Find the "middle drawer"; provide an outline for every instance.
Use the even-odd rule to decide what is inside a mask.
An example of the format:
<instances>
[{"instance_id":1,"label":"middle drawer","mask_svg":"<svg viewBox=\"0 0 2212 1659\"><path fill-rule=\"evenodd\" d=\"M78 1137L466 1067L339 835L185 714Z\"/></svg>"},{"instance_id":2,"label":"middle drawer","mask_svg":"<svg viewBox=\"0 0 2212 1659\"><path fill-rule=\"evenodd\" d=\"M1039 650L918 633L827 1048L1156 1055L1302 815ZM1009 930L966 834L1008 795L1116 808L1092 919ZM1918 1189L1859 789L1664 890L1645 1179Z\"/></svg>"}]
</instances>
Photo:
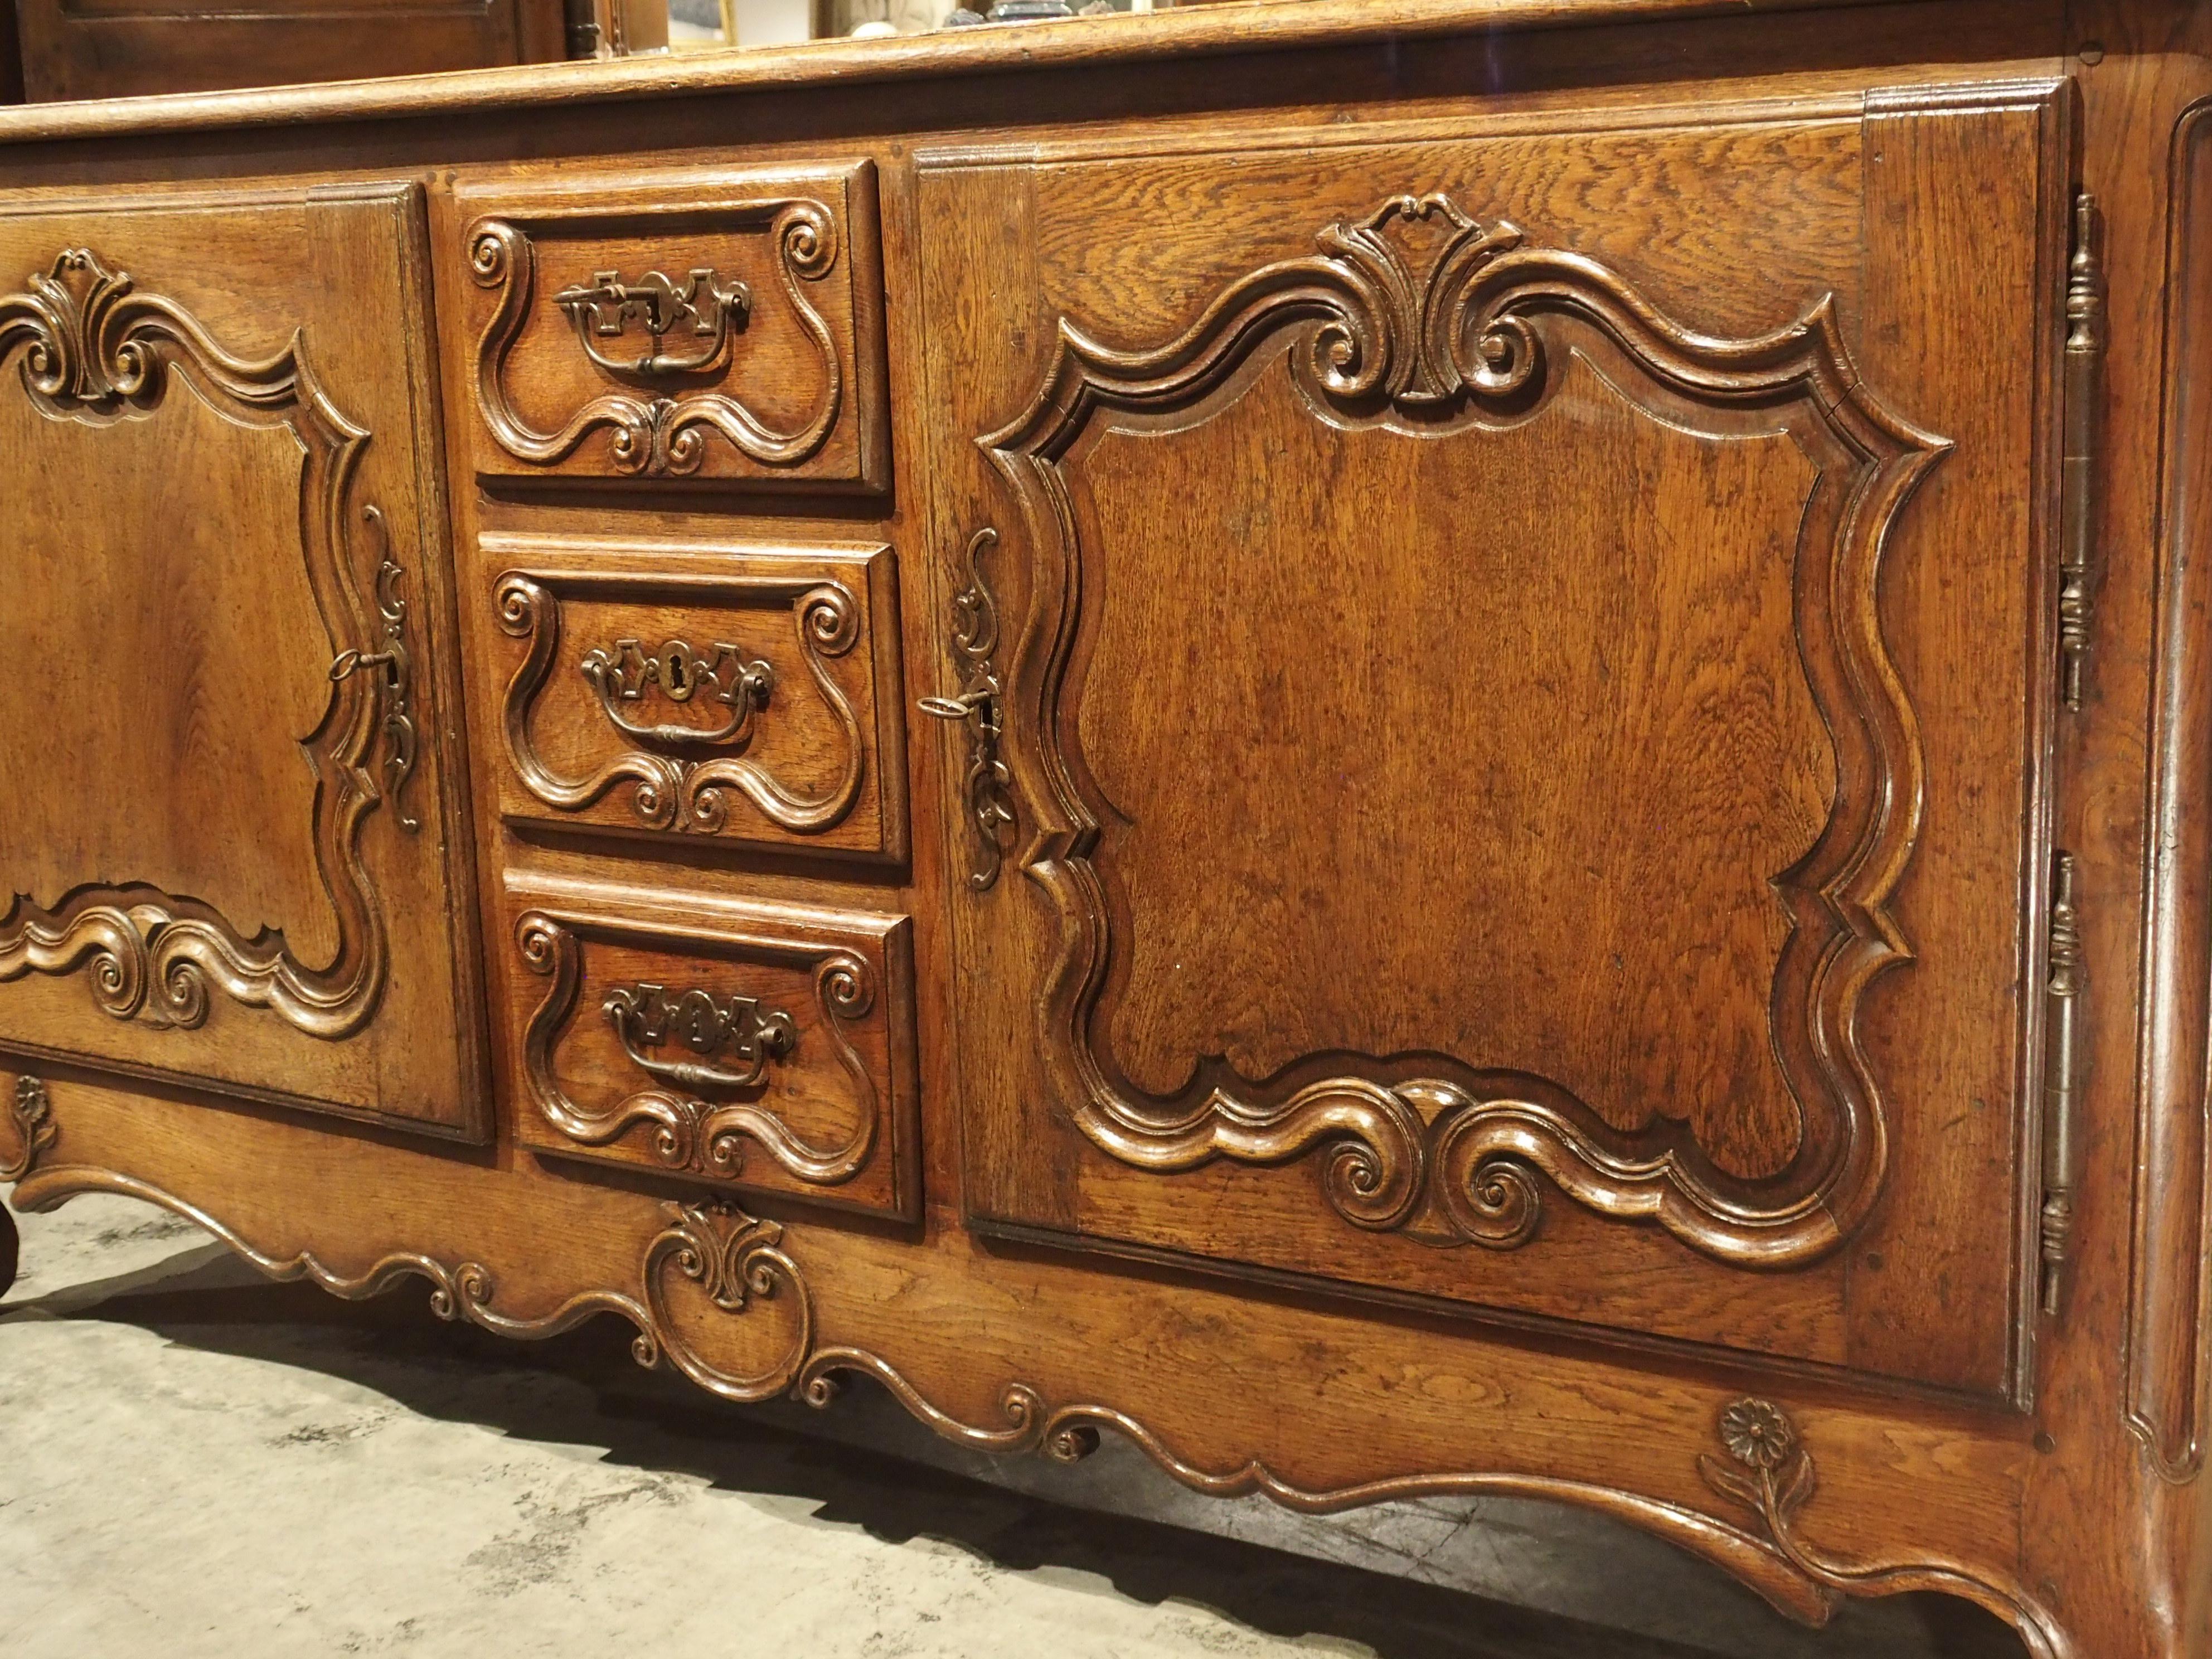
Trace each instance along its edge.
<instances>
[{"instance_id":1,"label":"middle drawer","mask_svg":"<svg viewBox=\"0 0 2212 1659\"><path fill-rule=\"evenodd\" d=\"M479 540L496 631L488 630L504 690L499 716L506 763L498 769L498 807L505 817L665 838L740 843L886 861L904 858L906 843L894 557L887 546L712 546L486 533Z\"/></svg>"}]
</instances>

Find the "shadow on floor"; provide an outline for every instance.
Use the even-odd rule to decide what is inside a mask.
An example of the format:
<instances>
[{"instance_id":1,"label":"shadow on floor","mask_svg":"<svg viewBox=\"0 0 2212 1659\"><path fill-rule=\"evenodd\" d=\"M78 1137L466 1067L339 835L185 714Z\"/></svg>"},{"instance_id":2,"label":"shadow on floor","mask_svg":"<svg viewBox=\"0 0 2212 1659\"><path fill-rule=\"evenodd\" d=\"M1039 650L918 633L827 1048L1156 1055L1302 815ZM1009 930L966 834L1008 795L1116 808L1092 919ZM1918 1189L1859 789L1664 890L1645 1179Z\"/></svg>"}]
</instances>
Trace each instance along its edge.
<instances>
[{"instance_id":1,"label":"shadow on floor","mask_svg":"<svg viewBox=\"0 0 2212 1659\"><path fill-rule=\"evenodd\" d=\"M611 1463L701 1479L719 1488L805 1500L821 1523L852 1525L892 1544L926 1535L1007 1568L1092 1574L1138 1602L1200 1604L1263 1633L1353 1644L1389 1659L1704 1659L1705 1650L1610 1631L1443 1587L1150 1521L1078 1509L942 1470L896 1454L907 1423L886 1399L872 1402L899 1418L880 1448L846 1444L792 1426L808 1408L786 1403L732 1412L667 1371L644 1372L630 1358L631 1327L610 1316L526 1349L471 1327L439 1322L414 1285L362 1304L341 1302L307 1285L271 1285L213 1244L151 1270L84 1285L0 1310L0 1318L32 1311L134 1325L183 1346L305 1369L368 1388L429 1419L471 1423L518 1438L601 1449ZM2024 1647L2001 1622L1966 1603L1931 1595L1907 1598L1934 1650L1954 1659L2022 1659ZM1864 1659L1887 1650L1881 1630L1905 1609L1848 1606L1812 1645L1840 1659ZM1716 1572L1685 1556L1686 1577Z\"/></svg>"}]
</instances>

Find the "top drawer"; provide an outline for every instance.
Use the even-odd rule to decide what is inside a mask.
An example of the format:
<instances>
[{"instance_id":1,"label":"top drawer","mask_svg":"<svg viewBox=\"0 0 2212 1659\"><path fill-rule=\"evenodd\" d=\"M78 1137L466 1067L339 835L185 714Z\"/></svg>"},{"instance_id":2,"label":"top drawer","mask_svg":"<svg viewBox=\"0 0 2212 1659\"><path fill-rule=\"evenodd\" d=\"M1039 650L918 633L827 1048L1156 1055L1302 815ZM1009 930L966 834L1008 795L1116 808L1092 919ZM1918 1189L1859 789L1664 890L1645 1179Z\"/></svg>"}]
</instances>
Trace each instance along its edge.
<instances>
[{"instance_id":1,"label":"top drawer","mask_svg":"<svg viewBox=\"0 0 2212 1659\"><path fill-rule=\"evenodd\" d=\"M813 488L878 489L889 477L879 245L873 163L859 161L814 167L663 174L641 185L635 175L583 174L555 185L471 184L458 188L468 274L465 313L473 350L476 471L483 477L801 483Z\"/></svg>"}]
</instances>

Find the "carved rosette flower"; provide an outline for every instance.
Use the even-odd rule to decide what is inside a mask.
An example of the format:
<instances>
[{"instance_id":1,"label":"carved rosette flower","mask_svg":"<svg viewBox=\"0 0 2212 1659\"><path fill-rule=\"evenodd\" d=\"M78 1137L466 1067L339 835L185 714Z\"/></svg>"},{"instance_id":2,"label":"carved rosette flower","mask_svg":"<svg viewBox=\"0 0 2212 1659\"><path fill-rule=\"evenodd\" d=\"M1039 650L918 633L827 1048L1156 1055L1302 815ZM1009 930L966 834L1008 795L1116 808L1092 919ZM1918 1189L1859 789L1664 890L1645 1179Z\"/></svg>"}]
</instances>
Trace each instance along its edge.
<instances>
[{"instance_id":1,"label":"carved rosette flower","mask_svg":"<svg viewBox=\"0 0 2212 1659\"><path fill-rule=\"evenodd\" d=\"M1779 1407L1764 1399L1747 1397L1731 1403L1720 1411L1717 1425L1718 1437L1735 1468L1702 1455L1698 1458L1700 1472L1711 1489L1759 1514L1778 1541L1788 1544L1790 1519L1814 1492L1814 1467L1793 1422Z\"/></svg>"},{"instance_id":2,"label":"carved rosette flower","mask_svg":"<svg viewBox=\"0 0 2212 1659\"><path fill-rule=\"evenodd\" d=\"M1747 1398L1729 1406L1721 1415L1718 1429L1724 1445L1737 1462L1756 1470L1770 1471L1781 1468L1797 1448L1794 1426L1780 1408L1764 1400Z\"/></svg>"},{"instance_id":3,"label":"carved rosette flower","mask_svg":"<svg viewBox=\"0 0 2212 1659\"><path fill-rule=\"evenodd\" d=\"M52 1120L51 1098L42 1079L25 1073L16 1078L9 1110L20 1148L15 1158L0 1165L0 1181L18 1182L28 1175L44 1152L55 1142L58 1131Z\"/></svg>"}]
</instances>

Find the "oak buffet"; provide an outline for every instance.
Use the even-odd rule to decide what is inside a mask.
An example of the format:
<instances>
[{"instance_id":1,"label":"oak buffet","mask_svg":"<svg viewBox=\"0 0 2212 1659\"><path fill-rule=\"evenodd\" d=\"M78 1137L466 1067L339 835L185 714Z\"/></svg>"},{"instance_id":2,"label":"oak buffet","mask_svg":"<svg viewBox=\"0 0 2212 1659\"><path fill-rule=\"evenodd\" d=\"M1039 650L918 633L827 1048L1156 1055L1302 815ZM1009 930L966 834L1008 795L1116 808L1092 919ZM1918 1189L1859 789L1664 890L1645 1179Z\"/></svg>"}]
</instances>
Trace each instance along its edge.
<instances>
[{"instance_id":1,"label":"oak buffet","mask_svg":"<svg viewBox=\"0 0 2212 1659\"><path fill-rule=\"evenodd\" d=\"M735 1401L872 1382L965 1443L1073 1459L1119 1432L1193 1486L1322 1510L1405 1493L1516 1493L1591 1506L1655 1531L1816 1622L1844 1596L1936 1589L1993 1608L2041 1656L2212 1656L2205 1401L2208 1040L2212 1007L2212 7L2167 0L1791 5L1781 0L1312 0L844 45L0 112L0 1172L33 1210L94 1189L149 1198L204 1224L267 1272L357 1297L424 1278L439 1314L527 1337L610 1312L637 1327L636 1352Z\"/></svg>"}]
</instances>

